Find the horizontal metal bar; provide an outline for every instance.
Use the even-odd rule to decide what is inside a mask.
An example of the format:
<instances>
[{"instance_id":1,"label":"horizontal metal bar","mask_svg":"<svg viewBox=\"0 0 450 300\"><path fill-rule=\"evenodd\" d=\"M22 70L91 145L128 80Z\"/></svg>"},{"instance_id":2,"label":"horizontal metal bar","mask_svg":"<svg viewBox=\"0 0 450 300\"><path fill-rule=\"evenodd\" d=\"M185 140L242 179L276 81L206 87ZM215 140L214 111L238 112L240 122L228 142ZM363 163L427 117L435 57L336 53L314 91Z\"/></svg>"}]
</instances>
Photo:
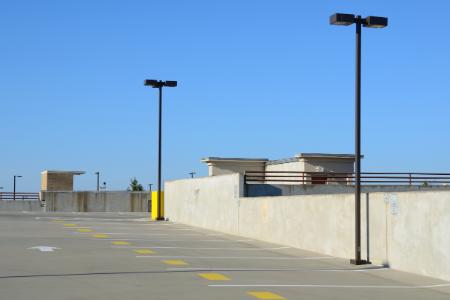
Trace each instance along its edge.
<instances>
[{"instance_id":1,"label":"horizontal metal bar","mask_svg":"<svg viewBox=\"0 0 450 300\"><path fill-rule=\"evenodd\" d=\"M450 176L448 177L425 177L419 176L415 177L389 176L361 176L360 178L364 178L371 179L369 178L378 179L404 179L408 181L415 179L434 180L442 179L446 179L450 180ZM247 180L259 179L264 180L269 180L272 178L299 178L312 177L310 176L295 176L275 175L272 175L268 176L247 176ZM321 178L328 179L339 179L343 178L352 179L355 177L353 176L324 176Z\"/></svg>"},{"instance_id":2,"label":"horizontal metal bar","mask_svg":"<svg viewBox=\"0 0 450 300\"><path fill-rule=\"evenodd\" d=\"M339 175L346 174L355 174L352 172L326 172L298 171L245 171L245 174L272 174L276 173L285 174L285 173L290 174L335 174ZM361 172L361 174L368 174L372 175L377 174L383 175L381 174L394 175L429 175L433 176L437 175L446 176L450 176L450 173L434 173L412 172Z\"/></svg>"},{"instance_id":3,"label":"horizontal metal bar","mask_svg":"<svg viewBox=\"0 0 450 300\"><path fill-rule=\"evenodd\" d=\"M15 194L18 195L39 195L39 193L22 192L16 192ZM5 195L9 194L13 195L14 193L12 192L0 192L0 194Z\"/></svg>"}]
</instances>

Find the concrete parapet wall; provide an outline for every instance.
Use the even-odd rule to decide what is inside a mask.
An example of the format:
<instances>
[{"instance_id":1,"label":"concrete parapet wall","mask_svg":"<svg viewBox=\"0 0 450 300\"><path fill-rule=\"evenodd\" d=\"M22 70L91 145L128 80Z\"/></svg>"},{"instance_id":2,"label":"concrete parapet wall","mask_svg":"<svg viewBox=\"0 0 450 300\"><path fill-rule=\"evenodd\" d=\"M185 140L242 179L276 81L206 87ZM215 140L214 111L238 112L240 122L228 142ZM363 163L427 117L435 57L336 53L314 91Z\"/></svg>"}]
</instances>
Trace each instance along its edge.
<instances>
[{"instance_id":1,"label":"concrete parapet wall","mask_svg":"<svg viewBox=\"0 0 450 300\"><path fill-rule=\"evenodd\" d=\"M84 212L147 212L150 195L148 192L128 192L124 191L114 192L90 192L42 192L42 200L45 201L46 211Z\"/></svg>"},{"instance_id":2,"label":"concrete parapet wall","mask_svg":"<svg viewBox=\"0 0 450 300\"><path fill-rule=\"evenodd\" d=\"M258 239L339 257L350 258L354 252L354 229L353 225L354 215L354 206L353 197L347 194L338 194L336 195L311 195L284 197L272 197L242 198L240 202L239 234Z\"/></svg>"},{"instance_id":3,"label":"concrete parapet wall","mask_svg":"<svg viewBox=\"0 0 450 300\"><path fill-rule=\"evenodd\" d=\"M234 234L238 233L238 225L239 219L238 202L242 188L243 183L239 174L234 174L230 175L221 175L217 176L173 181L165 183L165 203L166 217L175 221Z\"/></svg>"},{"instance_id":4,"label":"concrete parapet wall","mask_svg":"<svg viewBox=\"0 0 450 300\"><path fill-rule=\"evenodd\" d=\"M41 207L41 202L37 200L15 200L17 201L9 200L0 200L0 211L43 211L43 207Z\"/></svg>"},{"instance_id":5,"label":"concrete parapet wall","mask_svg":"<svg viewBox=\"0 0 450 300\"><path fill-rule=\"evenodd\" d=\"M423 192L379 193L369 194L370 204L370 251L375 263L387 262L392 268L400 270L443 279L450 281L450 191L429 191Z\"/></svg>"},{"instance_id":6,"label":"concrete parapet wall","mask_svg":"<svg viewBox=\"0 0 450 300\"><path fill-rule=\"evenodd\" d=\"M297 185L289 184L247 184L247 195L250 197L279 196L308 195L317 194L323 194L354 193L354 187L350 185L338 184L295 184ZM436 185L423 186L413 185L362 185L362 193L389 192L427 191L450 191L450 186Z\"/></svg>"},{"instance_id":7,"label":"concrete parapet wall","mask_svg":"<svg viewBox=\"0 0 450 300\"><path fill-rule=\"evenodd\" d=\"M239 174L167 182L165 186L166 196L166 217L173 221L304 249L330 255L349 259L354 257L354 195L349 193L301 195L291 196L242 198L243 181ZM376 264L387 264L396 269L450 281L450 190L437 191L430 191L376 192L362 194L362 256L366 257L368 237L370 260ZM366 232L366 196L369 204L369 233Z\"/></svg>"}]
</instances>

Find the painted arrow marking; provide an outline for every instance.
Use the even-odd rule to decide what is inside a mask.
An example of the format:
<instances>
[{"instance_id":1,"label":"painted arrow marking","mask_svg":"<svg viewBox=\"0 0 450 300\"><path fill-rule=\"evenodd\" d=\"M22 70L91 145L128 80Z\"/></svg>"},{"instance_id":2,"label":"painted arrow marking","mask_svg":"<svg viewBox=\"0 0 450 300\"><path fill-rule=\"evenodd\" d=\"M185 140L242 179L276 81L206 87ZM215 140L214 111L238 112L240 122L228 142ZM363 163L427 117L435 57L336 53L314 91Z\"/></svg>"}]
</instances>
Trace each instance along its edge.
<instances>
[{"instance_id":1,"label":"painted arrow marking","mask_svg":"<svg viewBox=\"0 0 450 300\"><path fill-rule=\"evenodd\" d=\"M55 250L60 250L61 248L49 246L34 246L36 247L31 247L27 249L34 249L38 250L42 252L53 252Z\"/></svg>"}]
</instances>

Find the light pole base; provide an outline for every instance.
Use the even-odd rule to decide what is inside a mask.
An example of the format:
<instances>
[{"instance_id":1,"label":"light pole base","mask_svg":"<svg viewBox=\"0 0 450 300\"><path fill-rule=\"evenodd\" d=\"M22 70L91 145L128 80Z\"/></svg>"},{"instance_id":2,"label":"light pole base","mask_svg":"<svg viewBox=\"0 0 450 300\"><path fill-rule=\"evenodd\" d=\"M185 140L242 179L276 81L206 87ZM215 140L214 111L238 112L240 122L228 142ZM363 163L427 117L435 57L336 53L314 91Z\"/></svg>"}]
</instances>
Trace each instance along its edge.
<instances>
[{"instance_id":1,"label":"light pole base","mask_svg":"<svg viewBox=\"0 0 450 300\"><path fill-rule=\"evenodd\" d=\"M165 218L163 217L158 217L154 220L159 221L165 221Z\"/></svg>"},{"instance_id":2,"label":"light pole base","mask_svg":"<svg viewBox=\"0 0 450 300\"><path fill-rule=\"evenodd\" d=\"M351 258L350 263L356 265L360 265L371 264L371 262L370 261L362 260L358 260L352 259Z\"/></svg>"}]
</instances>

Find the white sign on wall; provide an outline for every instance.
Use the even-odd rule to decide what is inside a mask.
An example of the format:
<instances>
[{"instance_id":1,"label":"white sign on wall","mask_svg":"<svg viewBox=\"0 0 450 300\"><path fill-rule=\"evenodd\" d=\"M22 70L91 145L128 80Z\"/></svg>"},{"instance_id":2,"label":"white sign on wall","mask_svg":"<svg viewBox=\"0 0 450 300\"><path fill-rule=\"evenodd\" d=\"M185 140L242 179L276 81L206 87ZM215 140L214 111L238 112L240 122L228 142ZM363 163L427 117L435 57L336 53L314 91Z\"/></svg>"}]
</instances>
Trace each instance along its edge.
<instances>
[{"instance_id":1,"label":"white sign on wall","mask_svg":"<svg viewBox=\"0 0 450 300\"><path fill-rule=\"evenodd\" d=\"M399 213L398 201L397 196L396 194L391 194L390 197L390 210L392 215L398 215Z\"/></svg>"}]
</instances>

